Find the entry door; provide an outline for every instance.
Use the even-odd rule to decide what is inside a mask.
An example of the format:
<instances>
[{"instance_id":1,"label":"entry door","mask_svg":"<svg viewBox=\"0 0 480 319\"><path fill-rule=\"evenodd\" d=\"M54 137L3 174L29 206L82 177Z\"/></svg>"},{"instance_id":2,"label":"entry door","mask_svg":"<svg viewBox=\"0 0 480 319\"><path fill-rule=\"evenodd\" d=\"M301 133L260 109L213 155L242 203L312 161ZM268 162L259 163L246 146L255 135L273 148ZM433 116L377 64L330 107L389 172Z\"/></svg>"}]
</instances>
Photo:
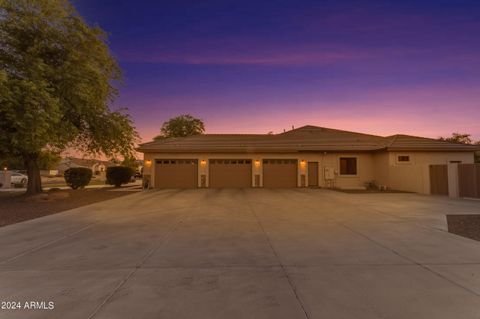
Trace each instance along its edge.
<instances>
[{"instance_id":1,"label":"entry door","mask_svg":"<svg viewBox=\"0 0 480 319\"><path fill-rule=\"evenodd\" d=\"M308 162L308 186L311 187L318 187L318 162Z\"/></svg>"}]
</instances>

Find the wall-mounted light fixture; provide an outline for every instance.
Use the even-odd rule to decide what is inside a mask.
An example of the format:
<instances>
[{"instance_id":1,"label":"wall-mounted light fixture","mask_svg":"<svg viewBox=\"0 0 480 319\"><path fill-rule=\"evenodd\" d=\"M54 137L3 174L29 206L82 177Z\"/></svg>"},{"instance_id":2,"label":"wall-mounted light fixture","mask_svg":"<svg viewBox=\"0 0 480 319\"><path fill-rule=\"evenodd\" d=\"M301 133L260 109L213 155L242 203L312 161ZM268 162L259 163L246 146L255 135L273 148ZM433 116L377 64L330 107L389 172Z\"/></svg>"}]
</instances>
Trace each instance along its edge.
<instances>
[{"instance_id":1,"label":"wall-mounted light fixture","mask_svg":"<svg viewBox=\"0 0 480 319\"><path fill-rule=\"evenodd\" d=\"M152 161L150 160L145 160L144 163L145 163L145 167L151 167Z\"/></svg>"},{"instance_id":2,"label":"wall-mounted light fixture","mask_svg":"<svg viewBox=\"0 0 480 319\"><path fill-rule=\"evenodd\" d=\"M201 166L206 166L206 160L201 160L200 162Z\"/></svg>"},{"instance_id":3,"label":"wall-mounted light fixture","mask_svg":"<svg viewBox=\"0 0 480 319\"><path fill-rule=\"evenodd\" d=\"M301 168L305 168L306 166L306 161L305 160L301 160L300 162L300 166Z\"/></svg>"},{"instance_id":4,"label":"wall-mounted light fixture","mask_svg":"<svg viewBox=\"0 0 480 319\"><path fill-rule=\"evenodd\" d=\"M5 165L4 170L5 171L7 171L7 167Z\"/></svg>"},{"instance_id":5,"label":"wall-mounted light fixture","mask_svg":"<svg viewBox=\"0 0 480 319\"><path fill-rule=\"evenodd\" d=\"M260 167L260 160L255 160L254 163L255 167L258 168Z\"/></svg>"}]
</instances>

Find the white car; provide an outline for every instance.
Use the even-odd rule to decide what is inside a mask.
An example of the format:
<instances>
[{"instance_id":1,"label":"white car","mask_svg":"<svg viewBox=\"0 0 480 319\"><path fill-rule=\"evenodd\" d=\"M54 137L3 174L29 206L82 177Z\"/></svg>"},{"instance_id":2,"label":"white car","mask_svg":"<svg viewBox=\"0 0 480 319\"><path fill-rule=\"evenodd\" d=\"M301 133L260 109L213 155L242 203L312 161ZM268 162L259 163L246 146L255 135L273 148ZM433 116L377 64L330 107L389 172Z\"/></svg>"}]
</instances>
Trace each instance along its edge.
<instances>
[{"instance_id":1,"label":"white car","mask_svg":"<svg viewBox=\"0 0 480 319\"><path fill-rule=\"evenodd\" d=\"M12 172L11 177L11 184L16 185L26 185L28 181L28 176L17 172Z\"/></svg>"}]
</instances>

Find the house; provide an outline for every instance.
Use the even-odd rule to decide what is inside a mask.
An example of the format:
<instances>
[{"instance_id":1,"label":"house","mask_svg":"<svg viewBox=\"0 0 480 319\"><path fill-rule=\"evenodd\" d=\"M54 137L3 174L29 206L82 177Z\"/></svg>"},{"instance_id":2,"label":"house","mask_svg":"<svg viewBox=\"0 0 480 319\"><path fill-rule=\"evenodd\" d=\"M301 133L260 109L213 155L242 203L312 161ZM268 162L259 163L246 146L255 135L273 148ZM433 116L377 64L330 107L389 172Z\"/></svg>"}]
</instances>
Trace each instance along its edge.
<instances>
[{"instance_id":1,"label":"house","mask_svg":"<svg viewBox=\"0 0 480 319\"><path fill-rule=\"evenodd\" d=\"M139 145L138 151L144 152L144 180L149 188L187 188L260 187L269 188L292 187L317 187L351 189L359 189L373 184L382 188L430 194L429 170L431 164L474 163L474 152L478 150L478 146L453 143L427 138L404 135L395 135L385 137L314 126L305 126L278 134L209 134L153 141Z\"/></svg>"},{"instance_id":2,"label":"house","mask_svg":"<svg viewBox=\"0 0 480 319\"><path fill-rule=\"evenodd\" d=\"M74 167L83 167L91 169L94 174L97 175L103 174L106 170L107 167L116 165L113 163L108 161L89 159L84 159L72 157L66 157L61 160L57 168L58 174L62 174L68 169Z\"/></svg>"}]
</instances>

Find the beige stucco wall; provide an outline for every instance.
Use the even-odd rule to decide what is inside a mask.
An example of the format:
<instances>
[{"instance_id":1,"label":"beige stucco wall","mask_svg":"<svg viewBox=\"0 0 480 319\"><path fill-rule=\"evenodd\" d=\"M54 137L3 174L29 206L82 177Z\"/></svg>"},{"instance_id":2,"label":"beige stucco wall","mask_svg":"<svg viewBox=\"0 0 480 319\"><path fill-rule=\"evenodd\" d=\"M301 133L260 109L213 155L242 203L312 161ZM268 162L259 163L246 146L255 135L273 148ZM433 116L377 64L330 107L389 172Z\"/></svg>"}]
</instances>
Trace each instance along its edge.
<instances>
[{"instance_id":1,"label":"beige stucco wall","mask_svg":"<svg viewBox=\"0 0 480 319\"><path fill-rule=\"evenodd\" d=\"M296 153L292 154L278 153L257 153L253 154L237 153L222 154L192 153L175 154L163 153L144 153L144 174L151 176L151 185L155 185L154 177L155 159L197 159L199 164L198 184L201 188L201 176L206 175L206 184L208 188L208 171L209 159L252 159L252 186L254 186L255 175L260 175L260 187L263 186L263 180L262 171L263 159L298 159L298 186L301 187L302 175L305 175L305 185L308 185L308 162L319 162L318 184L322 187L351 188L363 188L366 182L374 181L378 185L383 185L391 189L428 194L430 190L429 181L429 164L446 164L452 161L460 161L464 163L474 163L474 153L462 152L383 152L369 153L365 152L347 153L322 153ZM340 157L357 157L357 176L340 176ZM332 168L335 173L333 182L326 181L324 175L326 166ZM400 163L396 160L398 155L410 155L410 163Z\"/></svg>"},{"instance_id":2,"label":"beige stucco wall","mask_svg":"<svg viewBox=\"0 0 480 319\"><path fill-rule=\"evenodd\" d=\"M388 186L389 182L389 153L387 152L377 152L372 155L373 161L374 179L375 183L379 186Z\"/></svg>"},{"instance_id":3,"label":"beige stucco wall","mask_svg":"<svg viewBox=\"0 0 480 319\"><path fill-rule=\"evenodd\" d=\"M302 187L302 175L304 175L305 185L308 185L308 162L319 162L318 184L322 187L332 186L340 188L356 188L363 187L365 182L374 180L373 165L373 155L369 153L305 153L301 154L297 153L293 154L277 153L263 153L250 154L240 153L218 154L194 153L184 153L180 154L168 153L144 153L144 175L150 175L151 181L151 185L155 185L154 177L155 159L197 159L199 164L198 186L201 187L201 175L206 175L206 185L208 188L208 171L209 159L252 159L252 186L254 186L255 179L255 175L260 175L260 186L263 186L263 159L295 159L299 162L298 169L298 186ZM339 157L357 157L357 175L353 176L340 176ZM335 172L335 180L331 186L324 180L324 169L326 166L331 167Z\"/></svg>"},{"instance_id":4,"label":"beige stucco wall","mask_svg":"<svg viewBox=\"0 0 480 319\"><path fill-rule=\"evenodd\" d=\"M366 182L372 181L374 180L373 163L373 155L370 153L327 153L322 157L321 168L322 173L324 173L325 167L330 167L334 169L335 173L335 178L333 182L333 187L346 189L350 188L363 188ZM357 175L340 175L340 157L353 157L357 158ZM326 187L329 186L328 182L322 177L319 185Z\"/></svg>"},{"instance_id":5,"label":"beige stucco wall","mask_svg":"<svg viewBox=\"0 0 480 319\"><path fill-rule=\"evenodd\" d=\"M375 180L378 185L384 185L391 189L421 193L426 194L430 194L429 164L447 164L453 161L459 161L463 163L474 163L474 158L473 153L465 152L383 152L374 154L374 162ZM410 156L410 162L406 163L400 163L397 159L399 155L406 155Z\"/></svg>"}]
</instances>

